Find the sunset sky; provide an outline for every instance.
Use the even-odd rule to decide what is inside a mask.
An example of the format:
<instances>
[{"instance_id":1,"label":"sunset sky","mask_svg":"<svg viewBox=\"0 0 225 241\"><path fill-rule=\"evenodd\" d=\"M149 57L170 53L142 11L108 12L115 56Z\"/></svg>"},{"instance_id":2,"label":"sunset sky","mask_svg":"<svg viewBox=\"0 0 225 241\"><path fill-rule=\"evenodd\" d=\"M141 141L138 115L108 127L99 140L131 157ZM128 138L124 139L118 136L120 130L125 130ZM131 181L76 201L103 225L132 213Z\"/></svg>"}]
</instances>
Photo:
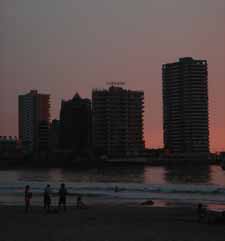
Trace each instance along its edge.
<instances>
[{"instance_id":1,"label":"sunset sky","mask_svg":"<svg viewBox=\"0 0 225 241\"><path fill-rule=\"evenodd\" d=\"M144 90L145 96L145 139L148 147L162 147L162 91L161 64L169 62L174 62L180 57L190 56L208 61L209 73L209 103L210 125L210 143L212 151L225 150L225 0L1 0L0 5L0 135L17 135L18 95L26 93L31 89L36 89L40 92L51 94L51 118L58 118L61 99L70 99L77 91L84 97L91 97L92 88L107 88L106 81L126 81L126 88Z\"/></svg>"}]
</instances>

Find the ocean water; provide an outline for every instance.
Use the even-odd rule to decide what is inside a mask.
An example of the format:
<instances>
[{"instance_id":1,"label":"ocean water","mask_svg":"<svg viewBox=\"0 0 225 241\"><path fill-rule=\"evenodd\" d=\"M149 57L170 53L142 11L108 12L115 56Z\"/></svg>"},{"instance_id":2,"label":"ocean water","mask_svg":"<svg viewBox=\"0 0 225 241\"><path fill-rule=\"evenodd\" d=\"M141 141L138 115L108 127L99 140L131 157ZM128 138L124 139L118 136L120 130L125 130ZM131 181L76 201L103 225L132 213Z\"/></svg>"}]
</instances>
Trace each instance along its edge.
<instances>
[{"instance_id":1,"label":"ocean water","mask_svg":"<svg viewBox=\"0 0 225 241\"><path fill-rule=\"evenodd\" d=\"M57 193L59 186L62 182L66 184L68 191L71 195L68 198L68 205L75 205L76 201L76 196L78 193L83 195L83 199L89 204L98 202L139 204L147 200L154 200L157 206L172 205L192 205L201 202L206 204L213 209L225 209L225 173L220 166L213 165L211 166L194 166L166 167L136 166L125 165L114 167L106 167L99 169L36 169L14 170L0 170L0 204L5 205L23 205L24 199L24 189L25 185L30 185L33 193L32 203L35 205L42 205L43 197L42 199L43 190L47 183L51 185L53 193ZM57 205L57 195L53 196L53 204Z\"/></svg>"}]
</instances>

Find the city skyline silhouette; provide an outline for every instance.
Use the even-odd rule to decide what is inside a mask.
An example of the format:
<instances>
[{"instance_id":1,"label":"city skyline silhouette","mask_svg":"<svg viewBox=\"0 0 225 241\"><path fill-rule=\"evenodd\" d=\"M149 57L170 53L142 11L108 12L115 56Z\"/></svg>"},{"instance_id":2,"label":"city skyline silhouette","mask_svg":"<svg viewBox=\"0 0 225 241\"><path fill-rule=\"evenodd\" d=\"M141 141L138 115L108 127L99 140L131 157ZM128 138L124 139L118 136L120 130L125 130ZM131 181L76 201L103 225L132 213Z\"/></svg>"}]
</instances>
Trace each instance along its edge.
<instances>
[{"instance_id":1,"label":"city skyline silhouette","mask_svg":"<svg viewBox=\"0 0 225 241\"><path fill-rule=\"evenodd\" d=\"M174 62L179 58L188 56L207 60L209 69L209 118L211 151L225 150L225 113L223 104L225 100L225 30L224 26L225 18L225 4L224 0L210 1L183 1L170 0L166 1L113 1L57 1L52 6L52 1L32 1L23 0L18 2L3 1L1 15L3 25L2 40L0 48L2 54L0 58L1 73L0 92L0 135L18 135L18 116L17 95L26 93L31 89L36 89L42 93L49 93L51 97L51 115L52 119L59 117L59 112L61 99L70 99L78 91L82 97L90 98L92 89L105 87L105 83L109 81L125 81L128 89L145 90L145 121L144 126L146 146L155 148L163 146L162 113L162 78L161 67L163 63Z\"/></svg>"}]
</instances>

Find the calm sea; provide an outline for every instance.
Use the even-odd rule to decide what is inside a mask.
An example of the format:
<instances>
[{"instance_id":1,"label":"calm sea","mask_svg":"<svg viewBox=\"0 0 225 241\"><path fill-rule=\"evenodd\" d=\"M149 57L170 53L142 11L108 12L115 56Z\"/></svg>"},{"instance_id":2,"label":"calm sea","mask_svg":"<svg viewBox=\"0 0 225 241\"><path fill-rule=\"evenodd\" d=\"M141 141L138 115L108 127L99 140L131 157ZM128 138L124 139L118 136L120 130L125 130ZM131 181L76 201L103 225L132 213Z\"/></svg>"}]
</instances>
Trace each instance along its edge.
<instances>
[{"instance_id":1,"label":"calm sea","mask_svg":"<svg viewBox=\"0 0 225 241\"><path fill-rule=\"evenodd\" d=\"M185 205L202 202L214 208L225 208L225 173L220 166L213 165L209 166L199 166L163 167L139 166L130 166L106 167L102 169L45 169L5 170L0 170L0 204L13 205L19 205L23 204L23 195L25 185L30 184L33 194L32 202L36 205L41 205L43 189L47 183L51 185L53 193L58 191L60 183L65 183L71 196L68 199L70 206L76 203L76 194L81 193L85 201L89 203L99 202L120 203L140 203L152 199L158 205ZM57 197L53 197L53 204L57 204Z\"/></svg>"}]
</instances>

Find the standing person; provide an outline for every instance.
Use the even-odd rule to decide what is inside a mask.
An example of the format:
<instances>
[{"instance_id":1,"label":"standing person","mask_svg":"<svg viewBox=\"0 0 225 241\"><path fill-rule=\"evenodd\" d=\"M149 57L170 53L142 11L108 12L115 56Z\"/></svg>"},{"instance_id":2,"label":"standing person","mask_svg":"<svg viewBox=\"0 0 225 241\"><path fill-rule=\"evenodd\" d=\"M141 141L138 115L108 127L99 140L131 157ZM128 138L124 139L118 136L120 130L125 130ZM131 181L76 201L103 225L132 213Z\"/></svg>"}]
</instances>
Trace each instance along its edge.
<instances>
[{"instance_id":1,"label":"standing person","mask_svg":"<svg viewBox=\"0 0 225 241\"><path fill-rule=\"evenodd\" d=\"M25 194L24 192L25 196L25 211L27 214L28 210L29 212L31 200L32 196L32 192L30 190L30 186L28 185L26 185L25 190Z\"/></svg>"},{"instance_id":2,"label":"standing person","mask_svg":"<svg viewBox=\"0 0 225 241\"><path fill-rule=\"evenodd\" d=\"M64 183L62 183L59 190L58 195L59 193L59 198L58 209L62 208L61 207L62 204L65 212L66 210L66 197L68 193L66 187Z\"/></svg>"},{"instance_id":3,"label":"standing person","mask_svg":"<svg viewBox=\"0 0 225 241\"><path fill-rule=\"evenodd\" d=\"M50 211L51 199L51 189L49 184L47 184L46 188L45 186L44 195L44 209L48 212Z\"/></svg>"}]
</instances>

